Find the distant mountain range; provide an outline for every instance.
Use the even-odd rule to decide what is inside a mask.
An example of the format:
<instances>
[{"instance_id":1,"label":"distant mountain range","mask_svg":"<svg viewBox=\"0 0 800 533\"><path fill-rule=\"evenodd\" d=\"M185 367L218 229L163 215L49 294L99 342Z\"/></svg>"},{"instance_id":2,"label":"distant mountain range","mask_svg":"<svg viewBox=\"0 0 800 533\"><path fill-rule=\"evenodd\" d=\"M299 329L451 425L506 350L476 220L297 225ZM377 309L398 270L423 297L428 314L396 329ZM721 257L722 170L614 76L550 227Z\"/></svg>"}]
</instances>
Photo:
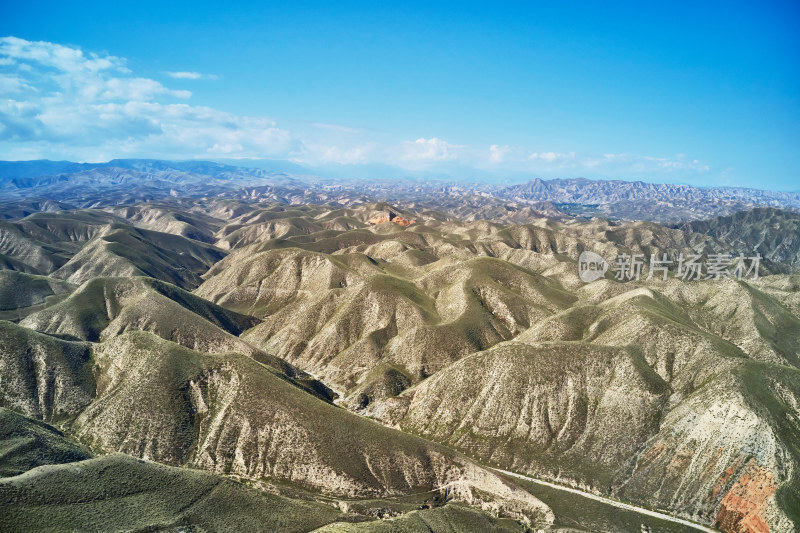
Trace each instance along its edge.
<instances>
[{"instance_id":1,"label":"distant mountain range","mask_svg":"<svg viewBox=\"0 0 800 533\"><path fill-rule=\"evenodd\" d=\"M760 206L800 209L800 192L779 192L737 187L704 188L685 185L659 184L610 180L566 179L543 180L538 178L522 184L507 186L483 182L459 182L436 179L387 179L376 169L376 179L318 177L303 167L286 162L274 162L265 169L207 161L170 161L146 159L117 159L104 163L77 163L65 161L0 161L0 217L13 218L23 213L69 207L78 208L128 204L173 196L196 198L212 196L252 201L271 201L289 204L334 202L342 206L364 201L388 201L400 206L440 209L446 213L463 215L463 205L470 205L473 217L503 222L519 222L542 211L551 216L637 220L678 223L727 215Z\"/></svg>"},{"instance_id":2,"label":"distant mountain range","mask_svg":"<svg viewBox=\"0 0 800 533\"><path fill-rule=\"evenodd\" d=\"M496 196L517 201L549 201L558 203L599 206L601 213L625 219L643 219L663 221L680 220L706 217L710 215L728 214L758 205L763 206L799 208L800 204L800 192L779 192L737 187L702 188L687 185L655 184L638 181L632 182L612 180L590 180L580 178L576 179L533 180L524 184L506 188L498 192Z\"/></svg>"}]
</instances>

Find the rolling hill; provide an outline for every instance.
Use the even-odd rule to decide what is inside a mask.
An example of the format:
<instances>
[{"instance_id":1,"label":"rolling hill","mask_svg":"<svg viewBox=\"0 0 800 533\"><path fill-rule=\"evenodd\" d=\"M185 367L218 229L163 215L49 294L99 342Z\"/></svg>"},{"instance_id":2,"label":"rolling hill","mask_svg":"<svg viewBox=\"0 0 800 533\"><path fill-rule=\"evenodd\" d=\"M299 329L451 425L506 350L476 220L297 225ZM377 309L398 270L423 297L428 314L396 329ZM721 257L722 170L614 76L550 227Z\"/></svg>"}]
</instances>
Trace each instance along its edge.
<instances>
[{"instance_id":1,"label":"rolling hill","mask_svg":"<svg viewBox=\"0 0 800 533\"><path fill-rule=\"evenodd\" d=\"M571 515L577 528L627 531L635 517L615 527L604 512L542 503L535 492L486 467L502 468L669 513L731 533L792 531L800 522L800 289L793 250L797 231L792 211L758 209L710 220L667 226L649 221L626 222L570 216L555 203L533 209L533 190L520 190L505 213L498 198L457 206L408 196L396 204L355 198L352 190L295 190L299 183L288 178L279 184L252 185L250 196L175 197L5 218L0 225L0 416L7 425L0 448L2 520L17 528L39 512L43 523L88 530L112 516L119 529L176 529L208 522L210 530L226 530L228 522L246 528L309 531L565 531ZM765 258L759 278L686 281L676 276L617 280L612 269L591 284L579 279L576 260L586 250L611 261L619 254L734 254L759 250ZM218 180L237 181L228 167L167 169L152 162L128 162L139 173L157 172L165 182L176 183L174 172L213 172ZM638 185L611 198L616 202L645 202L671 192ZM582 203L603 191L571 190L576 184L558 183ZM267 187L282 200L260 204ZM746 202L746 191L730 192L731 202ZM105 173L107 180L135 178ZM706 197L686 189L698 203Z\"/></svg>"}]
</instances>

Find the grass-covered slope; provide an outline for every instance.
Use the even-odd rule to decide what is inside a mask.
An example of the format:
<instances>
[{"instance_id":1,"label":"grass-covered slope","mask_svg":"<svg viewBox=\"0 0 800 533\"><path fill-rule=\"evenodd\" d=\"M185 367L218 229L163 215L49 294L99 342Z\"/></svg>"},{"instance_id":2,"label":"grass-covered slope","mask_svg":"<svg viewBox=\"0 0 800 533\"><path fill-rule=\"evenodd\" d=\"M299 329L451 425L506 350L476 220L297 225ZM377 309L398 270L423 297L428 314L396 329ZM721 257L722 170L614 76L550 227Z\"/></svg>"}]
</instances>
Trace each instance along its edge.
<instances>
[{"instance_id":1,"label":"grass-covered slope","mask_svg":"<svg viewBox=\"0 0 800 533\"><path fill-rule=\"evenodd\" d=\"M610 483L615 470L631 458L657 428L660 413L670 394L668 385L650 368L639 354L625 349L601 347L575 342L534 346L518 343L506 343L463 359L403 394L395 402L402 417L394 420L408 430L434 440L450 444L487 462L520 471L537 471L579 480L588 485Z\"/></svg>"},{"instance_id":2,"label":"grass-covered slope","mask_svg":"<svg viewBox=\"0 0 800 533\"><path fill-rule=\"evenodd\" d=\"M566 480L652 507L678 510L686 517L712 524L718 522L728 531L768 528L782 532L798 521L799 486L796 473L800 465L800 426L797 414L800 403L800 373L784 359L769 363L755 347L760 347L765 324L795 320L794 315L762 295L773 313L760 312L764 303L732 308L756 311L740 317L728 311L729 324L719 334L729 333L736 344L714 335L709 323L720 304L702 295L727 290L761 293L740 283L700 285L694 293L673 281L660 286L673 300L647 288L636 288L607 298L596 305L578 306L549 318L519 336L517 340L465 358L372 410L386 421L504 467ZM793 330L772 351L790 357ZM674 294L695 295L692 306ZM757 329L752 317L768 316ZM759 344L742 344L741 338L760 340ZM701 314L695 306L699 302L706 307Z\"/></svg>"},{"instance_id":3,"label":"grass-covered slope","mask_svg":"<svg viewBox=\"0 0 800 533\"><path fill-rule=\"evenodd\" d=\"M187 466L253 479L272 478L343 496L392 495L449 488L461 499L470 502L492 499L508 513L546 518L547 509L520 489L445 448L387 428L326 403L289 383L285 377L249 358L236 354L201 354L144 332L128 332L96 347L97 397L71 424L71 431L95 450L118 451L174 465Z\"/></svg>"},{"instance_id":4,"label":"grass-covered slope","mask_svg":"<svg viewBox=\"0 0 800 533\"><path fill-rule=\"evenodd\" d=\"M61 432L46 424L23 416L13 411L0 407L0 477L8 477L17 475L42 465L69 463L83 460L91 457L90 451L65 438Z\"/></svg>"},{"instance_id":5,"label":"grass-covered slope","mask_svg":"<svg viewBox=\"0 0 800 533\"><path fill-rule=\"evenodd\" d=\"M95 382L92 374L91 349L89 343L66 341L25 328L6 321L0 321L0 378L2 382L0 389L0 406L9 408L29 416L49 421L72 417L92 401L95 391Z\"/></svg>"},{"instance_id":6,"label":"grass-covered slope","mask_svg":"<svg viewBox=\"0 0 800 533\"><path fill-rule=\"evenodd\" d=\"M114 278L96 278L83 284L66 300L29 316L20 323L25 326L46 333L93 341L100 340L106 330L110 328L109 337L131 329L148 330L179 343L210 351L215 341L220 342L222 338L232 345L237 342L236 336L256 323L255 319L225 309L170 284L150 278L139 277L129 278L118 277ZM223 350L220 345L216 350Z\"/></svg>"},{"instance_id":7,"label":"grass-covered slope","mask_svg":"<svg viewBox=\"0 0 800 533\"><path fill-rule=\"evenodd\" d=\"M95 278L82 285L69 299L32 314L20 323L25 327L67 339L98 341L113 338L127 331L147 331L192 349L207 352L223 352L234 351L245 354L293 378L310 392L327 399L333 398L333 392L311 376L288 363L240 339L238 335L257 322L254 318L227 310L168 283L150 278L135 277L131 278Z\"/></svg>"},{"instance_id":8,"label":"grass-covered slope","mask_svg":"<svg viewBox=\"0 0 800 533\"><path fill-rule=\"evenodd\" d=\"M0 480L0 529L19 532L52 531L202 531L306 532L341 518L338 510L329 505L292 499L251 488L222 477L196 470L177 468L139 460L121 453L68 464L41 466L18 476Z\"/></svg>"},{"instance_id":9,"label":"grass-covered slope","mask_svg":"<svg viewBox=\"0 0 800 533\"><path fill-rule=\"evenodd\" d=\"M492 515L459 504L450 504L443 507L410 512L397 518L386 520L357 523L335 523L316 529L313 533L428 533L432 532L443 533L502 533L523 532L530 529L517 521L493 517ZM548 527L549 523L533 524Z\"/></svg>"},{"instance_id":10,"label":"grass-covered slope","mask_svg":"<svg viewBox=\"0 0 800 533\"><path fill-rule=\"evenodd\" d=\"M49 274L67 262L71 256L71 252L59 246L39 241L28 234L16 224L6 221L0 221L0 258L3 268L37 274Z\"/></svg>"},{"instance_id":11,"label":"grass-covered slope","mask_svg":"<svg viewBox=\"0 0 800 533\"><path fill-rule=\"evenodd\" d=\"M416 278L412 272L404 276L361 253L328 254L288 247L259 252L247 247L236 251L209 271L206 280L195 293L226 307L262 317L261 323L245 333L244 338L331 382L334 386L349 392L365 385L366 374L382 365L390 365L414 382L423 379L461 357L513 337L534 323L569 306L575 299L556 282L498 259L476 258L459 265L429 265L429 274Z\"/></svg>"},{"instance_id":12,"label":"grass-covered slope","mask_svg":"<svg viewBox=\"0 0 800 533\"><path fill-rule=\"evenodd\" d=\"M488 531L524 531L527 521L496 517L487 512L453 503L425 511L412 511L425 498L434 498L428 492L415 499L343 501L302 491L285 484L267 491L258 484L250 486L225 477L194 469L171 467L121 454L93 458L88 450L74 443L52 427L0 407L0 478L0 510L0 529L7 531L144 531L157 530L298 532L315 531L329 523L332 531L450 531L473 533ZM405 513L388 522L376 520L375 515ZM547 526L550 522L546 520L536 525Z\"/></svg>"},{"instance_id":13,"label":"grass-covered slope","mask_svg":"<svg viewBox=\"0 0 800 533\"><path fill-rule=\"evenodd\" d=\"M64 299L75 289L74 285L64 281L48 277L29 274L13 270L0 270L0 319L18 321L31 313Z\"/></svg>"},{"instance_id":14,"label":"grass-covered slope","mask_svg":"<svg viewBox=\"0 0 800 533\"><path fill-rule=\"evenodd\" d=\"M169 205L151 204L137 204L139 205L107 208L107 210L135 226L163 233L178 235L201 242L214 243L214 234L222 224L219 220L206 214L179 209Z\"/></svg>"},{"instance_id":15,"label":"grass-covered slope","mask_svg":"<svg viewBox=\"0 0 800 533\"><path fill-rule=\"evenodd\" d=\"M34 306L45 303L49 297L57 295L68 294L74 290L74 286L61 280L51 278L44 276L37 276L9 270L0 270L0 311L5 311Z\"/></svg>"},{"instance_id":16,"label":"grass-covered slope","mask_svg":"<svg viewBox=\"0 0 800 533\"><path fill-rule=\"evenodd\" d=\"M194 288L199 284L201 275L212 265L224 257L224 252L210 245L175 235L114 224L85 244L78 253L51 275L78 284L96 277L105 276L148 276L163 280L185 288Z\"/></svg>"}]
</instances>

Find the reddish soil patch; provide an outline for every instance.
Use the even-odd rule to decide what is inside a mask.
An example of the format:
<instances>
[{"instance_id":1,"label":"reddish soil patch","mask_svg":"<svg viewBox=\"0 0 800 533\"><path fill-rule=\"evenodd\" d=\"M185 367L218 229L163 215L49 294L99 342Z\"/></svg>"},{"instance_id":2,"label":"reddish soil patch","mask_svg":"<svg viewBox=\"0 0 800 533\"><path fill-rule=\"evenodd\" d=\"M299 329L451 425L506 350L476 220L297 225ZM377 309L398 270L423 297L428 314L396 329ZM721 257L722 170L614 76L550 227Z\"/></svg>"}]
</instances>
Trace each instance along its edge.
<instances>
[{"instance_id":1,"label":"reddish soil patch","mask_svg":"<svg viewBox=\"0 0 800 533\"><path fill-rule=\"evenodd\" d=\"M388 214L376 216L370 219L369 219L368 223L375 225L391 221L401 226L406 227L410 225L415 223L416 221L412 219L406 219L397 214L393 212L386 213Z\"/></svg>"},{"instance_id":2,"label":"reddish soil patch","mask_svg":"<svg viewBox=\"0 0 800 533\"><path fill-rule=\"evenodd\" d=\"M769 533L769 527L766 521L765 512L770 498L777 488L772 473L751 459L746 465L742 474L722 499L716 521L722 531L733 533Z\"/></svg>"}]
</instances>

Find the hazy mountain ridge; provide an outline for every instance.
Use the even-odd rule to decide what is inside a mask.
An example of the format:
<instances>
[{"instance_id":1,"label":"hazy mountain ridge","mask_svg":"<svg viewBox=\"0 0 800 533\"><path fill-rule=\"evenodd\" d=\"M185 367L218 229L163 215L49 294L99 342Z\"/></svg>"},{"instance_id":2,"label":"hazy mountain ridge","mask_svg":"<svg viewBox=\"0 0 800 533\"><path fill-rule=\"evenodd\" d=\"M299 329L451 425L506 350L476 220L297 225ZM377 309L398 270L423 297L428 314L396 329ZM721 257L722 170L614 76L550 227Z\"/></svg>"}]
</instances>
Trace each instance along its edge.
<instances>
[{"instance_id":1,"label":"hazy mountain ridge","mask_svg":"<svg viewBox=\"0 0 800 533\"><path fill-rule=\"evenodd\" d=\"M800 209L800 192L781 192L735 187L698 188L687 185L655 184L638 181L629 182L614 180L573 179L533 180L525 184L505 188L495 193L498 197L516 201L549 201L557 203L597 206L600 213L613 217L631 220L643 219L665 222L703 218L715 215L727 215L760 205Z\"/></svg>"},{"instance_id":2,"label":"hazy mountain ridge","mask_svg":"<svg viewBox=\"0 0 800 533\"><path fill-rule=\"evenodd\" d=\"M555 179L549 180L535 179L525 184L503 189L499 194L506 196L516 195L525 198L546 196L542 200L570 203L607 203L620 200L634 200L678 198L689 200L742 200L751 201L755 198L761 198L795 203L800 202L800 192L782 192L758 190L753 188L729 187L700 188L682 184L656 184L636 181L578 179Z\"/></svg>"},{"instance_id":3,"label":"hazy mountain ridge","mask_svg":"<svg viewBox=\"0 0 800 533\"><path fill-rule=\"evenodd\" d=\"M462 220L468 216L462 206L484 207L479 217L506 223L522 221L522 217L539 214L554 216L600 216L631 220L650 220L662 222L679 222L730 214L757 206L800 209L800 193L768 191L737 187L708 188L632 181L573 179L535 179L523 184L507 186L477 181L472 183L449 180L425 180L418 177L377 179L337 178L322 179L310 172L294 175L284 172L204 161L175 161L120 159L102 163L85 164L47 161L0 162L0 197L5 198L6 211L21 214L70 206L80 208L158 200L176 195L186 197L223 196L251 201L269 201L293 204L338 202L344 205L371 200L389 201L398 206L407 205L442 210Z\"/></svg>"},{"instance_id":4,"label":"hazy mountain ridge","mask_svg":"<svg viewBox=\"0 0 800 533\"><path fill-rule=\"evenodd\" d=\"M780 210L772 208L758 208L748 211L743 211L727 216L719 217L709 220L688 222L683 227L691 231L705 234L729 243L739 249L757 252L768 259L788 266L790 270L795 270L800 260L800 212Z\"/></svg>"}]
</instances>

